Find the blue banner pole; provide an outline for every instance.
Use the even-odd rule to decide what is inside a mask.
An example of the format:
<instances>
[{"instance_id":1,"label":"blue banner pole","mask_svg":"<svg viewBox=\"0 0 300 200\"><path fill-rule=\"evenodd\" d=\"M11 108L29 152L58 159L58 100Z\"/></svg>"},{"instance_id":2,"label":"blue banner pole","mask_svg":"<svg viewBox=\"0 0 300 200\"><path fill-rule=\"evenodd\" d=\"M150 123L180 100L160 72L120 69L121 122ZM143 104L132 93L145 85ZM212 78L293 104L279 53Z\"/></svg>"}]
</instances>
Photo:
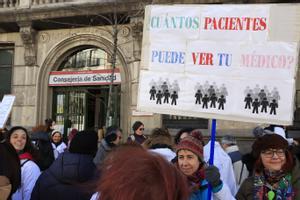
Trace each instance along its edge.
<instances>
[{"instance_id":1,"label":"blue banner pole","mask_svg":"<svg viewBox=\"0 0 300 200\"><path fill-rule=\"evenodd\" d=\"M211 137L210 142L210 152L209 165L213 165L214 159L214 150L216 135L216 119L212 119ZM211 191L212 189L210 185L209 184L208 191L208 198L206 199L211 200L211 196L212 192Z\"/></svg>"}]
</instances>

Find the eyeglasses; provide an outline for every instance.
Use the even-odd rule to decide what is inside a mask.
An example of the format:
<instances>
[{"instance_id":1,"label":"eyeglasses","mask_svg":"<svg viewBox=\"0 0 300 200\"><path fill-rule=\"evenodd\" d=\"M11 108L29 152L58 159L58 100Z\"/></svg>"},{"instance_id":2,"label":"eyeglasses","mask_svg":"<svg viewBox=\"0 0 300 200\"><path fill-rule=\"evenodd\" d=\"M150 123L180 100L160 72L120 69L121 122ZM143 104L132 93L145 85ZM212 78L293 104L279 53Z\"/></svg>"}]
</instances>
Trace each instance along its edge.
<instances>
[{"instance_id":1,"label":"eyeglasses","mask_svg":"<svg viewBox=\"0 0 300 200\"><path fill-rule=\"evenodd\" d=\"M267 158L273 158L274 154L277 153L275 154L279 157L284 157L286 152L286 151L282 149L279 149L275 150L266 150L261 152L262 155Z\"/></svg>"},{"instance_id":2,"label":"eyeglasses","mask_svg":"<svg viewBox=\"0 0 300 200\"><path fill-rule=\"evenodd\" d=\"M140 131L144 131L144 128L139 128Z\"/></svg>"}]
</instances>

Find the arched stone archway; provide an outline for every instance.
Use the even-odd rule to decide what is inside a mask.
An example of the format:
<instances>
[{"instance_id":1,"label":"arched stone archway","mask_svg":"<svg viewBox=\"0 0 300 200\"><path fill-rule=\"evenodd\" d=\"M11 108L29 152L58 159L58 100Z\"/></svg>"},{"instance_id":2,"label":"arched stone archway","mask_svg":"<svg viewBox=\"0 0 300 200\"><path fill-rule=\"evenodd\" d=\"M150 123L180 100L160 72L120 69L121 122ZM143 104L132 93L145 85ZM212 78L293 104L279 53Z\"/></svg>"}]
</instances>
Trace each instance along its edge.
<instances>
[{"instance_id":1,"label":"arched stone archway","mask_svg":"<svg viewBox=\"0 0 300 200\"><path fill-rule=\"evenodd\" d=\"M66 39L59 43L51 49L47 56L40 67L40 68L37 80L37 86L36 119L36 124L43 123L43 120L51 116L52 106L52 101L53 89L48 86L49 77L49 73L58 69L59 66L65 57L69 55L81 47L86 46L93 46L102 49L110 54L112 53L113 47L112 43L106 39L96 35L90 34L77 34L77 35ZM131 78L130 76L130 72L123 55L120 49L118 47L117 52L117 58L120 60L121 66L119 66L121 73L121 108L120 112L121 116L121 127L126 130L127 128L129 116L128 117L129 110L131 91L130 82Z\"/></svg>"}]
</instances>

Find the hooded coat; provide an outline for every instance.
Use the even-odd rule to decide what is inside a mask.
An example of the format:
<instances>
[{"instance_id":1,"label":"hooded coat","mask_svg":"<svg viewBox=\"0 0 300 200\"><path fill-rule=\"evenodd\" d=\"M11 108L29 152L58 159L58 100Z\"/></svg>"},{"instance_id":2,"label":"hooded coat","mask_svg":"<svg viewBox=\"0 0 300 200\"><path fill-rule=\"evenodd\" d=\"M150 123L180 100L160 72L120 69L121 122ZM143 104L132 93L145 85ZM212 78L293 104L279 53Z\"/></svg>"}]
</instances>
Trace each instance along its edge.
<instances>
[{"instance_id":1,"label":"hooded coat","mask_svg":"<svg viewBox=\"0 0 300 200\"><path fill-rule=\"evenodd\" d=\"M59 155L59 156L48 169L43 172L37 181L31 196L31 200L64 200L68 199L77 200L81 200L90 199L93 193L87 190L89 189L83 186L83 185L95 177L96 167L93 161L93 156L86 154L81 154L65 152Z\"/></svg>"}]
</instances>

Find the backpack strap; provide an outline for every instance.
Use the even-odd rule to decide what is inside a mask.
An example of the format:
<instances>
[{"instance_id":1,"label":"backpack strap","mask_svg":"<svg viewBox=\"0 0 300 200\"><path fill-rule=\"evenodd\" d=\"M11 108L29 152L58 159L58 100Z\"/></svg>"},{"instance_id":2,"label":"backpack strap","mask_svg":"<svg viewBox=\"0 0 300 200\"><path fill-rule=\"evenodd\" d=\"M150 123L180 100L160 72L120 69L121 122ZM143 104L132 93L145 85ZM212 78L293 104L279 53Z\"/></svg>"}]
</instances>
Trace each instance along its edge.
<instances>
[{"instance_id":1,"label":"backpack strap","mask_svg":"<svg viewBox=\"0 0 300 200\"><path fill-rule=\"evenodd\" d=\"M239 178L238 183L240 186L241 182L242 176L244 168L244 165L246 164L242 163L242 167Z\"/></svg>"},{"instance_id":2,"label":"backpack strap","mask_svg":"<svg viewBox=\"0 0 300 200\"><path fill-rule=\"evenodd\" d=\"M22 168L29 160L30 162L30 159L26 159L21 165Z\"/></svg>"}]
</instances>

